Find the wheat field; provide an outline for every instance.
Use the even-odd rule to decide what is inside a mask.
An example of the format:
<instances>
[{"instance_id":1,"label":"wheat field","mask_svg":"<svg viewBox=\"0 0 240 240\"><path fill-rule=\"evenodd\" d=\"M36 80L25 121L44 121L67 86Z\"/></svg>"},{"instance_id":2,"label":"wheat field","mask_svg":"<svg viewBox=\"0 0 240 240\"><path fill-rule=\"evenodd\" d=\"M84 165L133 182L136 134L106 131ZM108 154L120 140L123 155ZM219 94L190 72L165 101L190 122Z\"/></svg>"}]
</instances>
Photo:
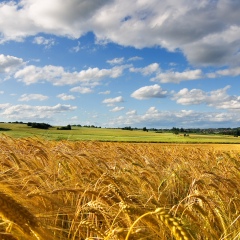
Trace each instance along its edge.
<instances>
[{"instance_id":1,"label":"wheat field","mask_svg":"<svg viewBox=\"0 0 240 240\"><path fill-rule=\"evenodd\" d=\"M0 239L29 239L50 240L54 239L99 240L150 240L154 239L167 240L193 240L240 240L240 145L190 145L98 142L90 141L81 142L63 141L49 141L36 138L27 138L15 139L1 134L0 141Z\"/></svg>"}]
</instances>

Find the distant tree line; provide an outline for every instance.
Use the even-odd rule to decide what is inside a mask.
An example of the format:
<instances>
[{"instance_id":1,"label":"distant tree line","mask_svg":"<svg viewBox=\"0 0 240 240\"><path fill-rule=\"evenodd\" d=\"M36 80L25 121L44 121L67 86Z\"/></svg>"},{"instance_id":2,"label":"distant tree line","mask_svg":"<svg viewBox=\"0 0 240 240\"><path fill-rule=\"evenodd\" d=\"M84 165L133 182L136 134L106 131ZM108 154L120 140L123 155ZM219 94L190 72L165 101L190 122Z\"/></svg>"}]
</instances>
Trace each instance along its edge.
<instances>
[{"instance_id":1,"label":"distant tree line","mask_svg":"<svg viewBox=\"0 0 240 240\"><path fill-rule=\"evenodd\" d=\"M2 128L1 126L0 131L10 131L12 129L6 128Z\"/></svg>"},{"instance_id":2,"label":"distant tree line","mask_svg":"<svg viewBox=\"0 0 240 240\"><path fill-rule=\"evenodd\" d=\"M21 121L16 121L14 122L9 122L7 123L20 124L27 124Z\"/></svg>"},{"instance_id":3,"label":"distant tree line","mask_svg":"<svg viewBox=\"0 0 240 240\"><path fill-rule=\"evenodd\" d=\"M188 136L190 133L201 134L215 134L228 135L232 135L236 137L240 136L240 127L236 128L181 128L175 127L167 129L157 128L145 128L147 127L140 128L134 128L130 126L126 126L120 129L125 130L129 130L131 131L136 130L140 130L153 132L160 133L164 133L183 134L184 136Z\"/></svg>"},{"instance_id":4,"label":"distant tree line","mask_svg":"<svg viewBox=\"0 0 240 240\"><path fill-rule=\"evenodd\" d=\"M57 130L71 130L71 125L67 125L67 126L58 127Z\"/></svg>"},{"instance_id":5,"label":"distant tree line","mask_svg":"<svg viewBox=\"0 0 240 240\"><path fill-rule=\"evenodd\" d=\"M185 134L189 133L206 134L217 134L228 135L232 135L236 137L240 136L240 128L212 128L202 129L198 128L194 129L189 129L179 128L173 127L171 130L172 133L177 134L181 133Z\"/></svg>"},{"instance_id":6,"label":"distant tree line","mask_svg":"<svg viewBox=\"0 0 240 240\"><path fill-rule=\"evenodd\" d=\"M93 128L101 128L101 126L89 125L73 124L75 125L71 125L73 126L78 127Z\"/></svg>"},{"instance_id":7,"label":"distant tree line","mask_svg":"<svg viewBox=\"0 0 240 240\"><path fill-rule=\"evenodd\" d=\"M53 127L49 124L45 123L29 122L28 121L27 126L29 126L33 128L46 129L50 129L48 128Z\"/></svg>"},{"instance_id":8,"label":"distant tree line","mask_svg":"<svg viewBox=\"0 0 240 240\"><path fill-rule=\"evenodd\" d=\"M127 126L121 129L124 130L131 130L132 132L133 128L131 126Z\"/></svg>"},{"instance_id":9,"label":"distant tree line","mask_svg":"<svg viewBox=\"0 0 240 240\"><path fill-rule=\"evenodd\" d=\"M233 129L226 131L221 132L222 134L231 135L232 135L236 137L240 136L240 128L236 128L238 129Z\"/></svg>"}]
</instances>

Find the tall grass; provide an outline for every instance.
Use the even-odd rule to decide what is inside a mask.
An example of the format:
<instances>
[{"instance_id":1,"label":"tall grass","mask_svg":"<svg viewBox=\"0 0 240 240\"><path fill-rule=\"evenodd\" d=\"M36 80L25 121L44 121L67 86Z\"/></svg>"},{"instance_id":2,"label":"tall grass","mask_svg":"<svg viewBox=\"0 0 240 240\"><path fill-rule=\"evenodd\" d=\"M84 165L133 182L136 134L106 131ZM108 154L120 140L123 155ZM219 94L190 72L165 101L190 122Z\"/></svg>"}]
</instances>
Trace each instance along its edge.
<instances>
[{"instance_id":1,"label":"tall grass","mask_svg":"<svg viewBox=\"0 0 240 240\"><path fill-rule=\"evenodd\" d=\"M208 147L180 145L144 144L94 142L48 141L35 138L15 139L2 135L0 141L0 239L96 239L112 240L149 239L160 239L229 240L240 239L240 151L236 150L224 150L220 148Z\"/></svg>"}]
</instances>

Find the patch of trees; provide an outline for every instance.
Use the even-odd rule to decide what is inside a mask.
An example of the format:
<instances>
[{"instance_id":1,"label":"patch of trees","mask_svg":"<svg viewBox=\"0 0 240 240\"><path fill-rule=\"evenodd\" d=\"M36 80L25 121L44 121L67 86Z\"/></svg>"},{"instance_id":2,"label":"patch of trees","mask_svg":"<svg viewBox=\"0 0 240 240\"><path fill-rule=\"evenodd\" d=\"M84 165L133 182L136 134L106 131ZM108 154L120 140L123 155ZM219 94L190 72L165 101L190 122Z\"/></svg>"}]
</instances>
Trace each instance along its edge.
<instances>
[{"instance_id":1,"label":"patch of trees","mask_svg":"<svg viewBox=\"0 0 240 240\"><path fill-rule=\"evenodd\" d=\"M174 127L169 131L175 134L177 134L181 133L185 135L186 133L186 135L190 133L205 134L217 134L228 135L232 135L236 137L240 136L240 128L208 128L204 129L196 128L189 129L179 128ZM165 129L164 132L166 131Z\"/></svg>"},{"instance_id":2,"label":"patch of trees","mask_svg":"<svg viewBox=\"0 0 240 240\"><path fill-rule=\"evenodd\" d=\"M122 128L122 130L128 130L132 131L134 129L130 126L125 126L127 127Z\"/></svg>"},{"instance_id":3,"label":"patch of trees","mask_svg":"<svg viewBox=\"0 0 240 240\"><path fill-rule=\"evenodd\" d=\"M33 128L46 129L50 129L48 128L53 127L49 124L43 123L29 122L28 121L27 126L29 126Z\"/></svg>"},{"instance_id":4,"label":"patch of trees","mask_svg":"<svg viewBox=\"0 0 240 240\"><path fill-rule=\"evenodd\" d=\"M14 122L9 122L7 123L18 124L27 124L21 121L16 121Z\"/></svg>"},{"instance_id":5,"label":"patch of trees","mask_svg":"<svg viewBox=\"0 0 240 240\"><path fill-rule=\"evenodd\" d=\"M187 131L182 128L179 128L173 127L171 131L175 134L183 133L187 133L185 132Z\"/></svg>"},{"instance_id":6,"label":"patch of trees","mask_svg":"<svg viewBox=\"0 0 240 240\"><path fill-rule=\"evenodd\" d=\"M0 131L8 131L12 129L6 128L0 128Z\"/></svg>"},{"instance_id":7,"label":"patch of trees","mask_svg":"<svg viewBox=\"0 0 240 240\"><path fill-rule=\"evenodd\" d=\"M240 136L240 128L235 130L233 135L236 137Z\"/></svg>"},{"instance_id":8,"label":"patch of trees","mask_svg":"<svg viewBox=\"0 0 240 240\"><path fill-rule=\"evenodd\" d=\"M102 128L94 125L93 125L83 125L83 127L88 128Z\"/></svg>"},{"instance_id":9,"label":"patch of trees","mask_svg":"<svg viewBox=\"0 0 240 240\"><path fill-rule=\"evenodd\" d=\"M220 131L221 134L232 135L236 137L240 136L240 128L233 128L235 129L230 129L222 131Z\"/></svg>"},{"instance_id":10,"label":"patch of trees","mask_svg":"<svg viewBox=\"0 0 240 240\"><path fill-rule=\"evenodd\" d=\"M101 126L89 125L73 124L72 126L79 127L92 128L101 128Z\"/></svg>"},{"instance_id":11,"label":"patch of trees","mask_svg":"<svg viewBox=\"0 0 240 240\"><path fill-rule=\"evenodd\" d=\"M71 130L71 125L67 125L67 126L58 127L57 130Z\"/></svg>"},{"instance_id":12,"label":"patch of trees","mask_svg":"<svg viewBox=\"0 0 240 240\"><path fill-rule=\"evenodd\" d=\"M143 127L143 131L149 132L147 131L149 130L145 127Z\"/></svg>"}]
</instances>

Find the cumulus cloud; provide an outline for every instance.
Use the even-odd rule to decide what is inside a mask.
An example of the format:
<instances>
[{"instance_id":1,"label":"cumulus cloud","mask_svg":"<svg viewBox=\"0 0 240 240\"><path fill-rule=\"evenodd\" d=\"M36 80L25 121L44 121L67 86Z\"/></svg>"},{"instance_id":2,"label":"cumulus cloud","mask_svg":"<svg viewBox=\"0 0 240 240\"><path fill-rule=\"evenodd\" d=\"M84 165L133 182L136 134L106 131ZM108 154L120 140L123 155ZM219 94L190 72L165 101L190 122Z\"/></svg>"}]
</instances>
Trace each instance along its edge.
<instances>
[{"instance_id":1,"label":"cumulus cloud","mask_svg":"<svg viewBox=\"0 0 240 240\"><path fill-rule=\"evenodd\" d=\"M11 1L2 3L0 6L0 21L5 23L1 25L0 30L2 33L2 41L13 40L22 41L26 36L35 35L39 33L46 33L69 37L78 39L83 34L89 31L91 17L94 16L97 10L110 1L108 0L96 2L91 0L89 1L81 1L75 0L71 1L57 0L49 2L48 0L35 1L31 0L26 0L17 2Z\"/></svg>"},{"instance_id":2,"label":"cumulus cloud","mask_svg":"<svg viewBox=\"0 0 240 240\"><path fill-rule=\"evenodd\" d=\"M43 101L48 99L50 97L40 94L24 94L17 100L22 101L30 101L34 100Z\"/></svg>"},{"instance_id":3,"label":"cumulus cloud","mask_svg":"<svg viewBox=\"0 0 240 240\"><path fill-rule=\"evenodd\" d=\"M157 45L164 47L171 51L178 49L182 50L184 54L191 63L203 65L206 64L213 65L224 64L229 64L234 58L240 47L239 40L239 19L236 15L240 8L240 4L233 0L227 1L201 1L201 3L187 0L179 1L161 1L154 0L145 2L133 1L131 5L126 1L116 1L112 6L102 8L100 17L96 16L95 21L100 27L104 24L105 28L97 29L95 31L99 39L108 39L125 46L134 46L138 48ZM109 13L109 9L112 10L114 6L117 10ZM107 21L110 16L113 21ZM117 24L120 18L122 19L121 23ZM234 17L230 17L232 13ZM126 8L126 3L129 6Z\"/></svg>"},{"instance_id":4,"label":"cumulus cloud","mask_svg":"<svg viewBox=\"0 0 240 240\"><path fill-rule=\"evenodd\" d=\"M233 77L238 76L240 75L240 67L236 67L232 68L226 69L216 71L215 76L235 76Z\"/></svg>"},{"instance_id":5,"label":"cumulus cloud","mask_svg":"<svg viewBox=\"0 0 240 240\"><path fill-rule=\"evenodd\" d=\"M56 115L56 114L60 114L76 110L78 108L75 106L58 104L54 106L42 106L22 105L17 105L5 104L5 106L0 106L0 110L3 110L0 114L0 116L5 118L8 119L14 119L18 120L21 119L26 121L30 120L33 121L46 119L47 120L51 119L57 116Z\"/></svg>"},{"instance_id":6,"label":"cumulus cloud","mask_svg":"<svg viewBox=\"0 0 240 240\"><path fill-rule=\"evenodd\" d=\"M164 83L179 83L183 81L196 80L205 77L201 69L186 70L182 72L175 71L171 70L165 71L161 70L159 64L157 63L153 63L145 67L139 68L130 67L128 71L136 73L140 73L144 76L155 74L155 76L150 79L152 81ZM214 76L212 75L213 78L217 74L214 74Z\"/></svg>"},{"instance_id":7,"label":"cumulus cloud","mask_svg":"<svg viewBox=\"0 0 240 240\"><path fill-rule=\"evenodd\" d=\"M196 70L187 70L183 72L173 72L175 71L162 72L156 75L156 77L152 78L151 81L157 81L163 83L179 83L183 81L185 81L201 79L203 76L202 70L198 69L194 69Z\"/></svg>"},{"instance_id":8,"label":"cumulus cloud","mask_svg":"<svg viewBox=\"0 0 240 240\"><path fill-rule=\"evenodd\" d=\"M107 60L107 64L108 63L112 65L122 64L124 61L124 57L120 57L122 58L116 58L109 60Z\"/></svg>"},{"instance_id":9,"label":"cumulus cloud","mask_svg":"<svg viewBox=\"0 0 240 240\"><path fill-rule=\"evenodd\" d=\"M71 88L70 90L71 92L75 92L83 94L91 93L94 91L90 88L86 87L82 87L78 86L78 87Z\"/></svg>"},{"instance_id":10,"label":"cumulus cloud","mask_svg":"<svg viewBox=\"0 0 240 240\"><path fill-rule=\"evenodd\" d=\"M181 89L178 93L176 93L172 99L177 101L176 102L179 104L186 105L201 104L206 102L207 94L203 91L199 89L195 89L189 90L187 88L183 88L185 89Z\"/></svg>"},{"instance_id":11,"label":"cumulus cloud","mask_svg":"<svg viewBox=\"0 0 240 240\"><path fill-rule=\"evenodd\" d=\"M136 115L137 113L137 111L136 110L132 110L127 112L126 111L126 115Z\"/></svg>"},{"instance_id":12,"label":"cumulus cloud","mask_svg":"<svg viewBox=\"0 0 240 240\"><path fill-rule=\"evenodd\" d=\"M60 94L58 94L57 97L60 98L60 99L65 101L69 100L73 100L76 98L72 95L68 95L64 93Z\"/></svg>"},{"instance_id":13,"label":"cumulus cloud","mask_svg":"<svg viewBox=\"0 0 240 240\"><path fill-rule=\"evenodd\" d=\"M131 96L132 97L140 100L152 98L163 98L167 96L167 91L162 89L158 84L156 84L154 85L142 87L132 93Z\"/></svg>"},{"instance_id":14,"label":"cumulus cloud","mask_svg":"<svg viewBox=\"0 0 240 240\"><path fill-rule=\"evenodd\" d=\"M136 61L143 60L143 58L138 56L135 56L130 58L126 61Z\"/></svg>"},{"instance_id":15,"label":"cumulus cloud","mask_svg":"<svg viewBox=\"0 0 240 240\"><path fill-rule=\"evenodd\" d=\"M112 105L110 104L114 104L119 103L124 101L124 100L122 96L117 96L119 97L112 98L108 98L103 100L102 103L108 104Z\"/></svg>"},{"instance_id":16,"label":"cumulus cloud","mask_svg":"<svg viewBox=\"0 0 240 240\"><path fill-rule=\"evenodd\" d=\"M12 73L10 72L14 71L20 67L24 64L24 62L22 58L18 58L14 56L0 54L0 73Z\"/></svg>"},{"instance_id":17,"label":"cumulus cloud","mask_svg":"<svg viewBox=\"0 0 240 240\"><path fill-rule=\"evenodd\" d=\"M67 85L71 85L81 83L86 85L90 85L94 86L100 83L98 82L104 78L117 78L122 75L124 69L129 67L125 65L120 66L116 66L110 69L89 68L86 70L82 70L78 72L76 71L70 72L65 70L63 67L59 66L48 65L43 67L37 67L33 65L29 65L17 71L14 76L18 80L23 82L28 85L40 82L50 82L54 85L58 86Z\"/></svg>"},{"instance_id":18,"label":"cumulus cloud","mask_svg":"<svg viewBox=\"0 0 240 240\"><path fill-rule=\"evenodd\" d=\"M3 103L5 104L0 104L0 110L2 110L6 109L11 106L9 103Z\"/></svg>"},{"instance_id":19,"label":"cumulus cloud","mask_svg":"<svg viewBox=\"0 0 240 240\"><path fill-rule=\"evenodd\" d=\"M182 49L189 61L193 64L201 65L205 66L214 65L219 66L230 65L235 66L233 65L239 64L239 52L240 44L235 41L239 41L240 27L238 22L238 26L233 26L227 27L221 31L216 33L215 31L208 35L204 36L204 38L198 40L190 43L182 47ZM232 2L234 1L229 1Z\"/></svg>"},{"instance_id":20,"label":"cumulus cloud","mask_svg":"<svg viewBox=\"0 0 240 240\"><path fill-rule=\"evenodd\" d=\"M145 67L141 68L136 68L132 67L128 70L131 72L135 72L136 73L138 72L146 76L146 75L150 75L159 71L159 64L157 63L153 63Z\"/></svg>"},{"instance_id":21,"label":"cumulus cloud","mask_svg":"<svg viewBox=\"0 0 240 240\"><path fill-rule=\"evenodd\" d=\"M95 34L97 43L113 42L125 46L132 46L138 48L157 46L163 47L171 51L180 50L192 64L207 65L226 65L239 63L240 35L240 23L239 18L240 4L237 0L200 1L191 1L187 0L175 1L170 0L162 1L156 0L142 1L134 0L130 1L126 0L117 0L113 1L109 0L96 1L92 0L85 1L81 0L74 0L70 1L58 0L51 1L47 0L36 1L30 0L22 1L5 1L0 4L0 31L1 33L0 42L11 40L22 41L28 36L32 36L42 33L78 39L91 30Z\"/></svg>"},{"instance_id":22,"label":"cumulus cloud","mask_svg":"<svg viewBox=\"0 0 240 240\"><path fill-rule=\"evenodd\" d=\"M109 121L108 125L111 126L119 126L119 127L132 125L134 126L143 127L141 126L160 128L171 128L175 126L180 126L185 128L202 126L203 128L212 127L215 123L217 127L218 125L227 123L233 126L238 126L240 119L239 113L233 112L203 112L190 110L170 111L161 111L154 107L150 107L145 113L141 114L130 114L122 115Z\"/></svg>"},{"instance_id":23,"label":"cumulus cloud","mask_svg":"<svg viewBox=\"0 0 240 240\"><path fill-rule=\"evenodd\" d=\"M40 45L44 45L46 49L48 49L55 45L55 40L52 38L45 38L41 36L37 36L39 37L35 37L33 41L33 43Z\"/></svg>"},{"instance_id":24,"label":"cumulus cloud","mask_svg":"<svg viewBox=\"0 0 240 240\"><path fill-rule=\"evenodd\" d=\"M115 107L109 111L113 112L118 112L124 110L124 107Z\"/></svg>"},{"instance_id":25,"label":"cumulus cloud","mask_svg":"<svg viewBox=\"0 0 240 240\"><path fill-rule=\"evenodd\" d=\"M107 95L111 93L111 91L107 90L108 91L100 92L98 93L100 94Z\"/></svg>"},{"instance_id":26,"label":"cumulus cloud","mask_svg":"<svg viewBox=\"0 0 240 240\"><path fill-rule=\"evenodd\" d=\"M227 90L231 87L229 86L224 87L224 88L208 92L206 92L200 89L194 89L190 90L186 88L182 89L177 93L176 92L172 98L172 99L176 101L178 104L187 105L205 104L211 107L217 108L218 109L222 109L233 110L240 109L240 96L231 96L227 94Z\"/></svg>"}]
</instances>

